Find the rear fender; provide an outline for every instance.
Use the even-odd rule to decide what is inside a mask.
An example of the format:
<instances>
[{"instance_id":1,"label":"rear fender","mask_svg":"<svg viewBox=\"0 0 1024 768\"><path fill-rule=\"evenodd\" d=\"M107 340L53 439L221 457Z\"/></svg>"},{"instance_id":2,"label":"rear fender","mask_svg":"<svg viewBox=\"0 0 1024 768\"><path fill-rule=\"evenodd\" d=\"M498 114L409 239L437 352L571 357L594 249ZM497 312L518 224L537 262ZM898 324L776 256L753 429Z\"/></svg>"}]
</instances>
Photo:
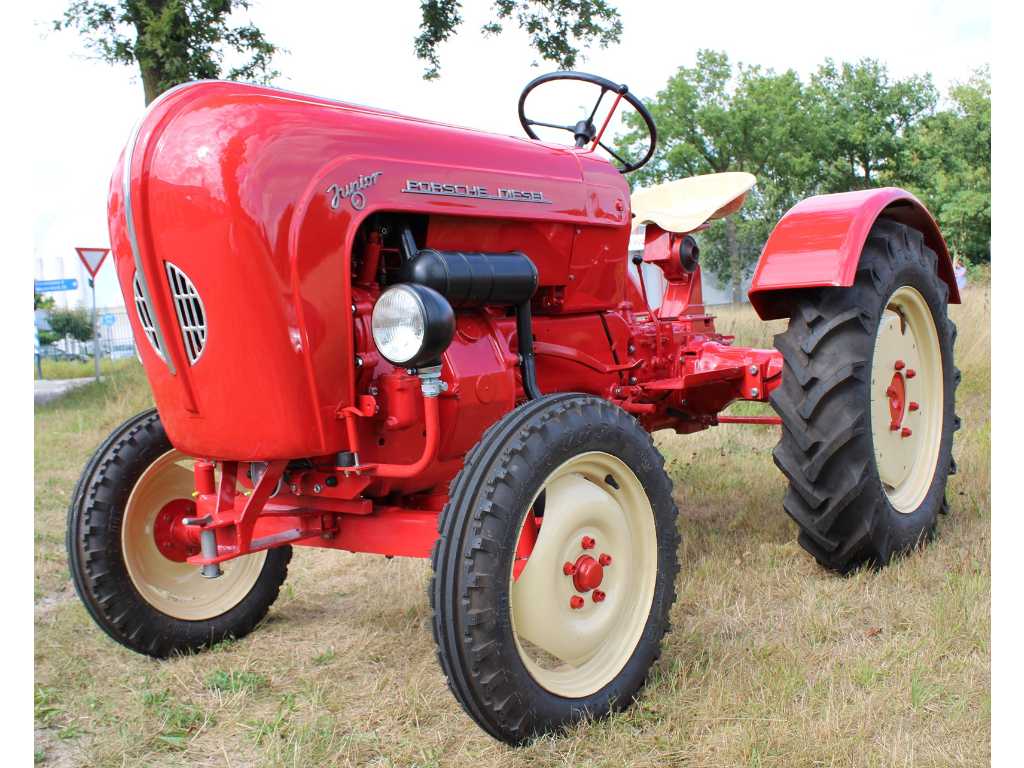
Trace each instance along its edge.
<instances>
[{"instance_id":1,"label":"rear fender","mask_svg":"<svg viewBox=\"0 0 1024 768\"><path fill-rule=\"evenodd\" d=\"M910 193L898 188L888 187L867 190L810 197L800 202L786 213L773 230L759 259L748 295L752 305L763 321L789 317L793 289L852 285L860 255L870 230L878 218L883 217L899 221L921 232L926 245L937 253L937 274L949 285L949 303L960 303L952 262L938 225L923 204Z\"/></svg>"}]
</instances>

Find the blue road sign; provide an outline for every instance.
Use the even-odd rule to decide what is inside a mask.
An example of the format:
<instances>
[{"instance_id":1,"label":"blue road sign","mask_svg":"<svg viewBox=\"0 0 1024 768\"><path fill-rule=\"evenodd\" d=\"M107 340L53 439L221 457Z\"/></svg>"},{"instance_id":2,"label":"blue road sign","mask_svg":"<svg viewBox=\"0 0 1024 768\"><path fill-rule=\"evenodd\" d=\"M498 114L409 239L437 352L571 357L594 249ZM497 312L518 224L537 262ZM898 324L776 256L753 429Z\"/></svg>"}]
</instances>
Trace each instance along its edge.
<instances>
[{"instance_id":1,"label":"blue road sign","mask_svg":"<svg viewBox=\"0 0 1024 768\"><path fill-rule=\"evenodd\" d=\"M68 291L78 289L78 279L58 279L56 280L36 280L34 283L34 290L39 293Z\"/></svg>"},{"instance_id":2,"label":"blue road sign","mask_svg":"<svg viewBox=\"0 0 1024 768\"><path fill-rule=\"evenodd\" d=\"M116 324L117 319L116 315L110 314L106 314L102 316L101 321L102 325L107 326L112 326Z\"/></svg>"}]
</instances>

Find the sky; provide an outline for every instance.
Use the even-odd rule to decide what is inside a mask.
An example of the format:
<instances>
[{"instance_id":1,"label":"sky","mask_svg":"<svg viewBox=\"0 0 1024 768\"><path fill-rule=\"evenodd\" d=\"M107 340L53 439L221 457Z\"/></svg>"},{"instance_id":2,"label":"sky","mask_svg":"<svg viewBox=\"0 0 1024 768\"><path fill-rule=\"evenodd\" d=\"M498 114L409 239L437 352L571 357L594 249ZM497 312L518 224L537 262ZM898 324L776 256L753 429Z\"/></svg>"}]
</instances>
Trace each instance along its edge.
<instances>
[{"instance_id":1,"label":"sky","mask_svg":"<svg viewBox=\"0 0 1024 768\"><path fill-rule=\"evenodd\" d=\"M792 68L806 78L827 56L840 61L872 56L886 62L894 78L930 72L941 91L991 60L991 7L985 2L861 0L857 4L797 1L709 3L618 0L624 28L621 42L606 49L590 49L576 67L627 84L638 96L654 96L679 66L691 66L700 47L726 51L731 59L781 71ZM411 48L420 21L418 0L375 0L361 3L255 0L248 15L274 43L288 51L275 59L278 87L511 135L522 135L515 109L521 89L531 78L557 67L538 59L513 23L501 37L484 37L478 30L488 20L489 0L464 0L464 25L441 49L441 79L427 83ZM33 276L46 278L77 277L84 287L86 275L77 262L74 246L107 246L106 197L111 171L133 125L144 107L142 88L135 69L94 61L74 33L51 33L49 23L67 6L67 1L39 0L33 3L32 201ZM97 284L99 306L115 306L122 303L111 264L103 265ZM550 116L556 122L575 122L576 114Z\"/></svg>"}]
</instances>

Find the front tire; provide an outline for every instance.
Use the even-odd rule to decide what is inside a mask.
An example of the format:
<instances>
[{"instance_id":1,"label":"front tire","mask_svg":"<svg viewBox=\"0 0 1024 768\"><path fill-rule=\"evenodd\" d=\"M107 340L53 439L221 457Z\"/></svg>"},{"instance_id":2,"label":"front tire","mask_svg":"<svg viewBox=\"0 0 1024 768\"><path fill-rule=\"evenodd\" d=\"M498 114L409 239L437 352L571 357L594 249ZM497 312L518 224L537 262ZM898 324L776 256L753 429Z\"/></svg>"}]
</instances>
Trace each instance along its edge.
<instances>
[{"instance_id":1,"label":"front tire","mask_svg":"<svg viewBox=\"0 0 1024 768\"><path fill-rule=\"evenodd\" d=\"M854 286L808 290L797 294L787 331L774 339L784 359L783 383L771 394L771 403L783 422L782 436L772 456L790 482L783 506L800 528L799 543L825 567L843 574L865 564L883 566L933 536L938 513L944 511L947 476L956 470L952 457L953 432L960 427L953 398L961 376L952 359L956 328L947 316L948 287L937 275L935 252L925 245L920 232L900 223L880 218L872 228L860 258Z\"/></svg>"},{"instance_id":2,"label":"front tire","mask_svg":"<svg viewBox=\"0 0 1024 768\"><path fill-rule=\"evenodd\" d=\"M432 558L431 604L438 655L450 687L465 711L489 734L512 745L564 727L584 717L598 717L629 705L644 683L667 628L678 568L676 510L662 458L648 435L631 416L606 401L588 395L559 393L526 403L492 426L468 455L463 470L454 478Z\"/></svg>"},{"instance_id":3,"label":"front tire","mask_svg":"<svg viewBox=\"0 0 1024 768\"><path fill-rule=\"evenodd\" d=\"M113 639L132 650L159 658L208 646L230 637L239 638L250 632L267 613L287 575L292 548L286 546L237 558L224 564L221 578L204 579L198 567L184 562L187 552L177 551L170 537L159 537L163 525L188 513L193 482L190 459L173 448L154 409L133 417L115 429L90 459L75 489L69 510L67 538L69 569L77 592L94 621Z\"/></svg>"}]
</instances>

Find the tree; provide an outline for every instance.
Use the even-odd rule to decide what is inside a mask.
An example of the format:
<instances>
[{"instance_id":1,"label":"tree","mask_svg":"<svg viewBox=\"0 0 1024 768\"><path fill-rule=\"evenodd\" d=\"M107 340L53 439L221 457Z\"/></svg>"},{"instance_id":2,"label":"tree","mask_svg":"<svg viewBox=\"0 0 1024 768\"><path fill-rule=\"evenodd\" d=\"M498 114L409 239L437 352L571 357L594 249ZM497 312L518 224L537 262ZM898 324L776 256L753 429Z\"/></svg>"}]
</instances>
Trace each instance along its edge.
<instances>
[{"instance_id":1,"label":"tree","mask_svg":"<svg viewBox=\"0 0 1024 768\"><path fill-rule=\"evenodd\" d=\"M494 16L481 30L486 35L496 35L502 32L506 23L514 18L518 26L529 34L532 46L544 60L554 62L560 69L572 69L575 65L580 49L595 41L601 48L620 40L622 27L618 11L604 0L495 0L493 8ZM416 56L428 64L424 74L425 80L439 77L440 64L437 48L452 35L463 21L460 0L421 0L422 19L420 35L415 40Z\"/></svg>"},{"instance_id":2,"label":"tree","mask_svg":"<svg viewBox=\"0 0 1024 768\"><path fill-rule=\"evenodd\" d=\"M91 314L84 307L74 309L56 309L50 311L49 320L52 330L56 334L58 339L71 338L81 342L92 340L94 331Z\"/></svg>"},{"instance_id":3,"label":"tree","mask_svg":"<svg viewBox=\"0 0 1024 768\"><path fill-rule=\"evenodd\" d=\"M697 55L696 67L682 67L648 105L658 127L659 147L652 162L632 176L631 182L638 185L702 174L744 170L758 176L758 184L743 211L710 228L701 239L704 263L721 279L732 286L734 300L740 300L742 282L751 269L773 224L816 178L818 167L814 151L817 132L801 81L793 71L780 73L740 64L735 72L726 54L702 49ZM630 131L618 142L623 151L635 155L647 136L638 115L628 113L626 121Z\"/></svg>"},{"instance_id":4,"label":"tree","mask_svg":"<svg viewBox=\"0 0 1024 768\"><path fill-rule=\"evenodd\" d=\"M825 130L819 133L819 156L822 162L824 191L845 191L879 186L887 178L898 178L905 163L906 135L915 124L933 110L937 101L937 93L928 75L892 81L885 65L873 58L839 65L828 58L812 77L809 93L819 117L818 122Z\"/></svg>"},{"instance_id":5,"label":"tree","mask_svg":"<svg viewBox=\"0 0 1024 768\"><path fill-rule=\"evenodd\" d=\"M908 158L902 182L919 194L936 217L951 250L975 263L990 261L991 215L991 82L988 67L982 67L965 82L954 84L949 93L950 106L923 120L908 137Z\"/></svg>"},{"instance_id":6,"label":"tree","mask_svg":"<svg viewBox=\"0 0 1024 768\"><path fill-rule=\"evenodd\" d=\"M76 0L54 24L56 29L75 29L85 38L87 47L108 63L137 65L141 74L146 104L174 85L191 80L223 77L227 79L268 82L279 74L269 66L277 49L253 23L234 25L228 19L234 11L250 8L250 0L117 0L111 3L92 0ZM227 53L239 54L244 58L238 65L225 69L224 60Z\"/></svg>"},{"instance_id":7,"label":"tree","mask_svg":"<svg viewBox=\"0 0 1024 768\"><path fill-rule=\"evenodd\" d=\"M138 66L142 78L146 105L170 87L190 80L220 78L268 83L280 74L270 66L279 49L252 23L233 25L230 18L234 12L249 9L251 0L75 0L54 24L55 30L74 29L85 38L86 46L107 63ZM561 68L573 68L581 48L596 42L601 48L621 39L622 26L617 10L604 0L495 0L492 19L481 30L486 35L498 35L511 20L530 35L530 43L543 59L554 62ZM421 26L413 47L418 58L427 63L424 79L437 79L440 69L439 46L453 35L463 21L460 0L420 0ZM238 66L225 68L225 59L229 54L243 57Z\"/></svg>"},{"instance_id":8,"label":"tree","mask_svg":"<svg viewBox=\"0 0 1024 768\"><path fill-rule=\"evenodd\" d=\"M51 296L47 296L34 291L34 310L51 310L55 305L55 299Z\"/></svg>"}]
</instances>

